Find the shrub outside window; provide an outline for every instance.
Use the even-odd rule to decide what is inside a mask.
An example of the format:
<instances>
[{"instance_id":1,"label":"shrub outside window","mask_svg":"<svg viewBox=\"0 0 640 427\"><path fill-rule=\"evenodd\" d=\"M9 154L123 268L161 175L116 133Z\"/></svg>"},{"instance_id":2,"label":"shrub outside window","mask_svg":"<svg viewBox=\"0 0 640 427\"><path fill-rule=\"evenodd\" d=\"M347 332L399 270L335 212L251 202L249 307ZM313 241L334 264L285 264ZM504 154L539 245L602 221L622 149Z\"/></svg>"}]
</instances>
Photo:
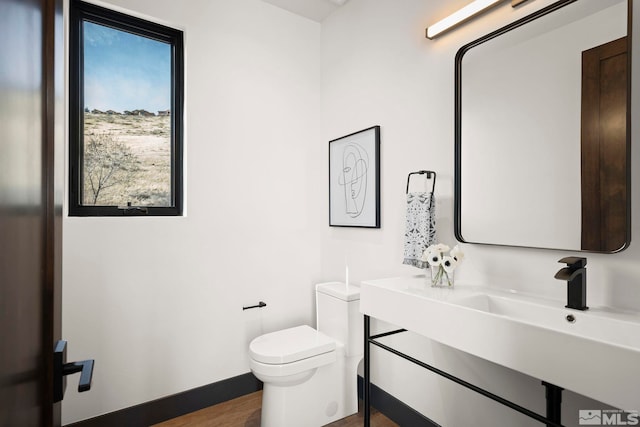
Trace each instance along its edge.
<instances>
[{"instance_id":1,"label":"shrub outside window","mask_svg":"<svg viewBox=\"0 0 640 427\"><path fill-rule=\"evenodd\" d=\"M77 0L71 0L70 53L70 189L69 212L70 216L182 215L183 87L183 35L181 31Z\"/></svg>"}]
</instances>

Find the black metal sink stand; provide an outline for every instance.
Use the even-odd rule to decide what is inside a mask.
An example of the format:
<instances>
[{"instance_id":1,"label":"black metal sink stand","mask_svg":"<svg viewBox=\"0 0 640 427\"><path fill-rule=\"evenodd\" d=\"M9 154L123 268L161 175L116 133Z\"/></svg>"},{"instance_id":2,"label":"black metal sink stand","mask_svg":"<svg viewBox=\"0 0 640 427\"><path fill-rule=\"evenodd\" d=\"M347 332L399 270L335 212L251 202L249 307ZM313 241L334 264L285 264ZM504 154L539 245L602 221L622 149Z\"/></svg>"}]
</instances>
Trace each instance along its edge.
<instances>
[{"instance_id":1,"label":"black metal sink stand","mask_svg":"<svg viewBox=\"0 0 640 427\"><path fill-rule=\"evenodd\" d=\"M497 402L538 421L549 427L564 427L561 423L561 414L562 388L546 382L542 382L546 390L547 413L545 417L519 405L432 366L425 363L377 341L377 339L407 331L406 329L399 329L375 335L370 335L370 316L364 314L364 388L363 392L364 398L364 427L370 427L370 411L371 401L370 388L371 384L370 371L371 356L370 351L370 345L372 344L430 371Z\"/></svg>"}]
</instances>

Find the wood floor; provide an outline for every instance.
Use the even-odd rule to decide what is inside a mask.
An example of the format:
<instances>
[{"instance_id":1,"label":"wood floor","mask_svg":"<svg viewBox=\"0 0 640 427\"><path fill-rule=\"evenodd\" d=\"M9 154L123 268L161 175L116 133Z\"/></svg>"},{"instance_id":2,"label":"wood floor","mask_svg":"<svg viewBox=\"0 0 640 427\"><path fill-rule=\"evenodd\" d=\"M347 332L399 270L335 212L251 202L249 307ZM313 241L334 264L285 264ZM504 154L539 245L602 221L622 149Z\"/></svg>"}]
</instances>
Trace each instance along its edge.
<instances>
[{"instance_id":1,"label":"wood floor","mask_svg":"<svg viewBox=\"0 0 640 427\"><path fill-rule=\"evenodd\" d=\"M260 418L262 391L259 391L213 406L155 425L156 427L260 427ZM361 412L327 425L331 427L357 427L363 425L363 414ZM371 421L371 427L396 427L398 426L376 410L372 410Z\"/></svg>"}]
</instances>

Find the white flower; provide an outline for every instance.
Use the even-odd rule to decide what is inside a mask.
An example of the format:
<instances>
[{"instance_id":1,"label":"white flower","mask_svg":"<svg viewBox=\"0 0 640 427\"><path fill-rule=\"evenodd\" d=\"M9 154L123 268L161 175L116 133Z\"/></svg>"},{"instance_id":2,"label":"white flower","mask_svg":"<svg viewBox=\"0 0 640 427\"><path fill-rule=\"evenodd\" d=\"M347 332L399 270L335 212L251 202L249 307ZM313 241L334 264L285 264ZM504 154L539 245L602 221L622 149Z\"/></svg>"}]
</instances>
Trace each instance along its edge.
<instances>
[{"instance_id":1,"label":"white flower","mask_svg":"<svg viewBox=\"0 0 640 427\"><path fill-rule=\"evenodd\" d=\"M447 286L453 286L453 273L458 264L463 260L464 254L457 245L452 249L445 244L439 243L434 245L430 245L422 254L422 261L428 263L431 269L431 281L433 286L440 286L446 279ZM449 255L445 255L448 251Z\"/></svg>"},{"instance_id":2,"label":"white flower","mask_svg":"<svg viewBox=\"0 0 640 427\"><path fill-rule=\"evenodd\" d=\"M464 253L460 250L459 245L457 245L451 250L450 254L456 261L457 263L461 262L464 258Z\"/></svg>"},{"instance_id":3,"label":"white flower","mask_svg":"<svg viewBox=\"0 0 640 427\"><path fill-rule=\"evenodd\" d=\"M435 245L437 250L441 253L441 254L450 250L450 248L449 246L445 244L440 243L436 245Z\"/></svg>"},{"instance_id":4,"label":"white flower","mask_svg":"<svg viewBox=\"0 0 640 427\"><path fill-rule=\"evenodd\" d=\"M436 251L429 252L427 255L427 260L428 264L432 267L435 267L441 265L442 260L442 256L440 252L436 250Z\"/></svg>"},{"instance_id":5,"label":"white flower","mask_svg":"<svg viewBox=\"0 0 640 427\"><path fill-rule=\"evenodd\" d=\"M457 266L457 262L454 257L450 256L445 256L443 257L442 258L441 265L447 274L451 274Z\"/></svg>"}]
</instances>

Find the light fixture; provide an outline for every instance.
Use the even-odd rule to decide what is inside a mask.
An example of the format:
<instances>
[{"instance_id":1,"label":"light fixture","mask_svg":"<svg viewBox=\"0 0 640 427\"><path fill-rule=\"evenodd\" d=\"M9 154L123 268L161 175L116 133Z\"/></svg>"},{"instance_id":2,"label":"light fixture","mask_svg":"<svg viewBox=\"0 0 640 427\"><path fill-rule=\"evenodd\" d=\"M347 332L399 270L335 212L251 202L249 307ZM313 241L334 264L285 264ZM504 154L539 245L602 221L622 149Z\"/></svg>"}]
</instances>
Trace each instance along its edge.
<instances>
[{"instance_id":1,"label":"light fixture","mask_svg":"<svg viewBox=\"0 0 640 427\"><path fill-rule=\"evenodd\" d=\"M432 39L444 32L457 25L466 21L476 15L499 3L504 0L475 0L463 8L432 25L426 29L426 37ZM512 8L528 0L511 0Z\"/></svg>"}]
</instances>

